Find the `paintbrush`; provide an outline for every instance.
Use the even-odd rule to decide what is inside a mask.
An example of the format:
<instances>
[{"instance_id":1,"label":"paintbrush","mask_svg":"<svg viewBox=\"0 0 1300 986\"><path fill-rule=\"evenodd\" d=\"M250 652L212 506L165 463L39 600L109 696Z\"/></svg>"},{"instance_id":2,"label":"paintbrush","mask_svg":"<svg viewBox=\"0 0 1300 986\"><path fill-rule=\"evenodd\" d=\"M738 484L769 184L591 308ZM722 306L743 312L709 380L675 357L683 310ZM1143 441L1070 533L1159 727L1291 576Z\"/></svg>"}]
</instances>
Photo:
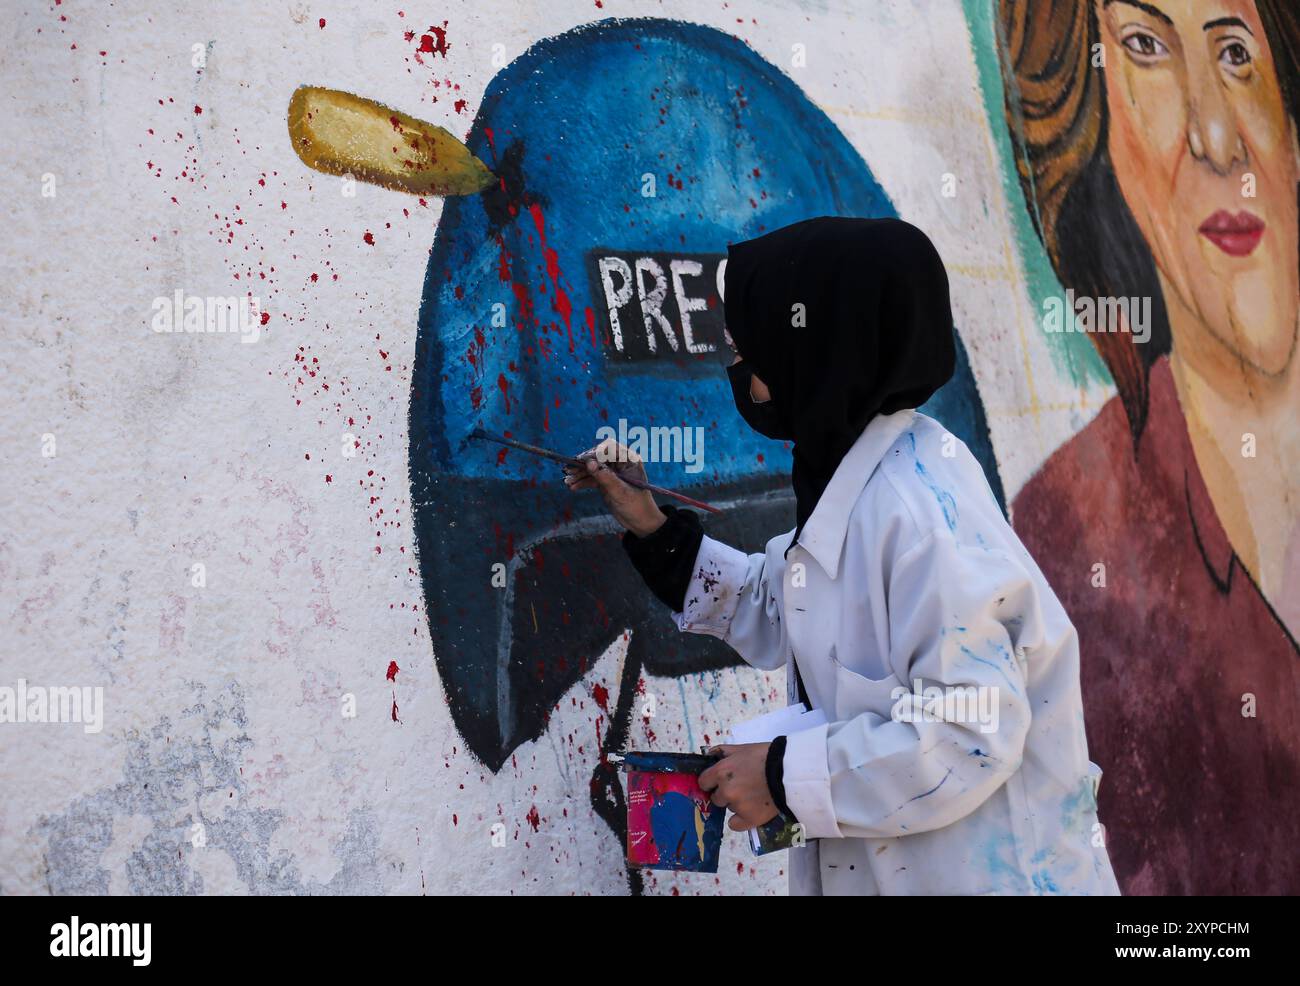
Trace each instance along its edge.
<instances>
[{"instance_id":1,"label":"paintbrush","mask_svg":"<svg viewBox=\"0 0 1300 986\"><path fill-rule=\"evenodd\" d=\"M509 438L503 435L488 431L480 427L474 429L467 437L490 441L585 470L585 459L564 454ZM615 468L614 475L631 486L672 498L689 505L714 513L721 513L720 509L676 491L628 476Z\"/></svg>"}]
</instances>

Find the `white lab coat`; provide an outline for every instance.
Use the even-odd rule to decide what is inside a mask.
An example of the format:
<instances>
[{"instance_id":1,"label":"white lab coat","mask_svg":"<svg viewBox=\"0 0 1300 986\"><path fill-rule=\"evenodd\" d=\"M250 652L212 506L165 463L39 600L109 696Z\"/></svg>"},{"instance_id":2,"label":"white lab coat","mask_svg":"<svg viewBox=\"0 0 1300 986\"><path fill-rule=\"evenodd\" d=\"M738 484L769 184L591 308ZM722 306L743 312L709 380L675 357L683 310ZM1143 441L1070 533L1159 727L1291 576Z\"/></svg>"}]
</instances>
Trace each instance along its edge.
<instances>
[{"instance_id":1,"label":"white lab coat","mask_svg":"<svg viewBox=\"0 0 1300 986\"><path fill-rule=\"evenodd\" d=\"M1078 634L1041 572L1002 515L979 464L963 443L924 413L907 410L874 418L842 461L789 554L793 530L769 540L765 552L748 555L705 536L682 610L671 615L681 630L718 636L758 669L786 668L793 698L795 654L812 704L825 711L829 724L789 736L783 764L786 800L804 828L808 846L790 852L790 891L799 894L1118 894L1095 808L1100 769L1088 759L1080 690ZM904 713L929 697L928 714Z\"/></svg>"}]
</instances>

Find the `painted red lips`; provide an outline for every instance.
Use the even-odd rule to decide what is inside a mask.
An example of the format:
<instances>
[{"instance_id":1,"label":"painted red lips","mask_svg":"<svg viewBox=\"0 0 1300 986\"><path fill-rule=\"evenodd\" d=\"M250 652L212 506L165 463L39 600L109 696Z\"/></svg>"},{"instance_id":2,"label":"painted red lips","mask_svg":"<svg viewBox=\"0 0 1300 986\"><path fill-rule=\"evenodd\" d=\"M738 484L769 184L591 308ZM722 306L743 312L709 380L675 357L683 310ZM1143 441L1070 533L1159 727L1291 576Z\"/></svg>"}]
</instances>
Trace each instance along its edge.
<instances>
[{"instance_id":1,"label":"painted red lips","mask_svg":"<svg viewBox=\"0 0 1300 986\"><path fill-rule=\"evenodd\" d=\"M1246 210L1235 215L1224 210L1219 210L1209 217L1199 228L1199 232L1226 253L1234 257L1245 257L1254 251L1262 238L1266 225L1262 219Z\"/></svg>"}]
</instances>

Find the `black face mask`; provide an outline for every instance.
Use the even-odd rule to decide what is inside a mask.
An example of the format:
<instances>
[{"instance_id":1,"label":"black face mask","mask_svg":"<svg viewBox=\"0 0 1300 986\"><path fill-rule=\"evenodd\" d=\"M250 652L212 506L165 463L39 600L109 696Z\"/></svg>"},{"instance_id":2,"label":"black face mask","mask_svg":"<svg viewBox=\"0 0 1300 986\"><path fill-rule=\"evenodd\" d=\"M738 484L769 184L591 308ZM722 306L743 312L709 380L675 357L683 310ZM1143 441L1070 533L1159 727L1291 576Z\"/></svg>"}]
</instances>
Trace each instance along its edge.
<instances>
[{"instance_id":1,"label":"black face mask","mask_svg":"<svg viewBox=\"0 0 1300 986\"><path fill-rule=\"evenodd\" d=\"M772 400L757 402L752 399L750 388L753 371L746 361L742 360L726 367L737 410L749 426L758 433L772 439L786 441L793 440L794 436L787 430Z\"/></svg>"}]
</instances>

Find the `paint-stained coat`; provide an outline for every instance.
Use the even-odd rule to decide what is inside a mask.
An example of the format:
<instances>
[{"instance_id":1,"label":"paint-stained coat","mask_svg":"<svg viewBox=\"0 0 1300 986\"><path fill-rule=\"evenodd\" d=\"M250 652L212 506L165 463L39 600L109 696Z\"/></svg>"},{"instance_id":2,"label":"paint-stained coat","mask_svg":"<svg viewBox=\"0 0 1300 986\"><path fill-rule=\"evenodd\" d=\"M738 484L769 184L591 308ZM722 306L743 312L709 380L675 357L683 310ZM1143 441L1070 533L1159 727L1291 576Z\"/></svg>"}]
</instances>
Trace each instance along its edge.
<instances>
[{"instance_id":1,"label":"paint-stained coat","mask_svg":"<svg viewBox=\"0 0 1300 986\"><path fill-rule=\"evenodd\" d=\"M1078 634L1041 572L1003 517L977 461L962 442L921 412L907 410L873 419L839 467L796 543L792 530L769 541L765 552L748 555L705 536L682 610L672 615L680 630L719 636L755 668L788 668L796 656L811 702L826 713L829 724L790 736L784 760L785 796L810 841L791 852L792 894L1118 894L1095 807L1101 769L1088 758L1081 699Z\"/></svg>"}]
</instances>

